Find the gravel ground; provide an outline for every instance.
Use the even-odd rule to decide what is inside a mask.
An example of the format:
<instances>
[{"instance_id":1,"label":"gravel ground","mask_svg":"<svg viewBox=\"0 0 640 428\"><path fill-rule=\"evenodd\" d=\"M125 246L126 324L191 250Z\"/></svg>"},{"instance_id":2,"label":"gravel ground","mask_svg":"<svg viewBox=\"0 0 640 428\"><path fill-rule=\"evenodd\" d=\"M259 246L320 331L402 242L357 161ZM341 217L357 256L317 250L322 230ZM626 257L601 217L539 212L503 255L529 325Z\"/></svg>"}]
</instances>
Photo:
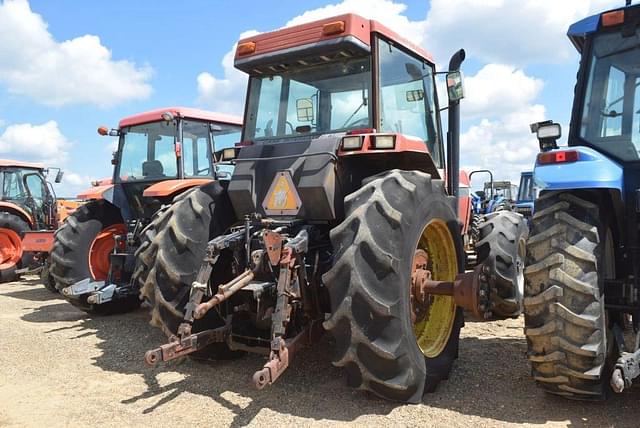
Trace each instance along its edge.
<instances>
[{"instance_id":1,"label":"gravel ground","mask_svg":"<svg viewBox=\"0 0 640 428\"><path fill-rule=\"evenodd\" d=\"M103 318L89 317L49 292L34 278L0 286L0 426L131 426L135 425L187 427L202 426L270 426L290 424L322 426L350 425L365 426L540 426L640 426L639 390L635 390L601 403L574 402L547 396L537 389L530 378L521 319L489 323L467 323L461 341L460 357L450 378L433 394L426 395L420 405L400 405L382 401L346 387L342 372L330 364L331 342L328 338L298 354L295 363L276 384L259 392L249 385L250 376L264 363L259 356L247 356L235 361L212 364L188 361L155 369L146 368L141 359L145 351L163 342L163 335L148 325L145 311Z\"/></svg>"}]
</instances>

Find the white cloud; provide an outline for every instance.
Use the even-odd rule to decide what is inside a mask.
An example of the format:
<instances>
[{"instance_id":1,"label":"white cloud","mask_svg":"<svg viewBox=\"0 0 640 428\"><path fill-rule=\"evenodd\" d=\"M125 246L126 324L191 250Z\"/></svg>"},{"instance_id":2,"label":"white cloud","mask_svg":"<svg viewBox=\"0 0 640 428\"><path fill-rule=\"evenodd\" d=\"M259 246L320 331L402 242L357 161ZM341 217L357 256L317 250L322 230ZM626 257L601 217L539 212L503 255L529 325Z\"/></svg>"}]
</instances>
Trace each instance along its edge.
<instances>
[{"instance_id":1,"label":"white cloud","mask_svg":"<svg viewBox=\"0 0 640 428\"><path fill-rule=\"evenodd\" d=\"M521 171L532 170L535 155L539 152L537 138L530 131L528 124L546 119L546 111L544 106L539 104L533 104L495 119L483 119L476 125L471 126L468 130L461 135L461 164L465 170L470 171L477 169L489 169L493 171L494 179L508 179L517 184Z\"/></svg>"},{"instance_id":2,"label":"white cloud","mask_svg":"<svg viewBox=\"0 0 640 428\"><path fill-rule=\"evenodd\" d=\"M510 64L557 63L574 58L574 51L565 34L570 24L595 12L609 8L623 6L622 0L432 0L425 27L425 37L427 49L433 50L436 58L443 62L459 48L464 48L469 56L474 57L484 62L492 62Z\"/></svg>"},{"instance_id":3,"label":"white cloud","mask_svg":"<svg viewBox=\"0 0 640 428\"><path fill-rule=\"evenodd\" d=\"M244 106L244 97L246 89L247 79L246 74L234 68L234 59L236 44L234 44L230 51L225 54L222 61L224 76L223 78L218 78L208 72L201 72L197 77L198 101L206 105L213 110L230 114L242 115ZM259 33L255 30L251 30L242 33L239 38L249 37Z\"/></svg>"},{"instance_id":4,"label":"white cloud","mask_svg":"<svg viewBox=\"0 0 640 428\"><path fill-rule=\"evenodd\" d=\"M73 104L92 104L102 107L109 107L128 100L147 98L153 90L148 82L152 73L151 67L145 65L141 67L127 60L113 60L111 51L101 43L100 38L91 34L60 42L56 41L47 29L47 24L40 15L33 12L27 0L7 0L0 5L0 82L4 83L10 93L29 97L45 105L58 106Z\"/></svg>"},{"instance_id":5,"label":"white cloud","mask_svg":"<svg viewBox=\"0 0 640 428\"><path fill-rule=\"evenodd\" d=\"M530 104L540 93L545 83L540 79L526 75L524 71L509 65L495 64L487 64L476 74L465 79L466 98L462 106L463 115L467 119L490 116L500 116L514 111Z\"/></svg>"},{"instance_id":6,"label":"white cloud","mask_svg":"<svg viewBox=\"0 0 640 428\"><path fill-rule=\"evenodd\" d=\"M89 187L92 180L103 177L91 177L87 175L79 174L66 168L70 160L70 154L73 144L61 131L56 121L51 120L42 124L35 124L25 123L8 125L0 137L0 157L23 161L42 163L46 167L59 167L66 170L61 184L54 183L54 187L58 196L74 197L81 191ZM54 175L48 178L53 181Z\"/></svg>"},{"instance_id":7,"label":"white cloud","mask_svg":"<svg viewBox=\"0 0 640 428\"><path fill-rule=\"evenodd\" d=\"M347 13L356 13L368 19L376 20L392 29L399 34L407 38L417 45L421 45L424 42L426 23L425 21L413 21L403 14L408 7L402 3L398 3L388 0L345 0L341 2L305 12L287 22L285 27L288 27Z\"/></svg>"},{"instance_id":8,"label":"white cloud","mask_svg":"<svg viewBox=\"0 0 640 428\"><path fill-rule=\"evenodd\" d=\"M65 136L61 132L56 121L51 120L40 125L34 125L29 123L15 124L9 125L0 136L0 155L14 159L41 162L52 166L63 163L67 161L71 144Z\"/></svg>"}]
</instances>

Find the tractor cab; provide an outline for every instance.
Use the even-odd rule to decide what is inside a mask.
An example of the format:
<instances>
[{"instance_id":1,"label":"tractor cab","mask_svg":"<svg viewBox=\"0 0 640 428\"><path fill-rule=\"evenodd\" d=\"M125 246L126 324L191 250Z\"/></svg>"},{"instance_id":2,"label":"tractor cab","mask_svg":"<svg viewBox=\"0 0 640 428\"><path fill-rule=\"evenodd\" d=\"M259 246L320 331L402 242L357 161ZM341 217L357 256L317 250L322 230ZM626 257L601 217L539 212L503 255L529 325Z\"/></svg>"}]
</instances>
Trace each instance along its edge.
<instances>
[{"instance_id":1,"label":"tractor cab","mask_svg":"<svg viewBox=\"0 0 640 428\"><path fill-rule=\"evenodd\" d=\"M53 229L57 227L56 214L56 201L55 194L51 185L47 180L45 175L48 171L43 165L14 161L8 161L0 160L0 188L2 192L0 198L0 209L7 208L12 208L23 216L33 229ZM56 182L60 182L63 173L59 172L56 178Z\"/></svg>"},{"instance_id":2,"label":"tractor cab","mask_svg":"<svg viewBox=\"0 0 640 428\"><path fill-rule=\"evenodd\" d=\"M379 23L350 14L306 24L290 29L257 35L238 42L235 58L235 67L249 74L249 80L243 134L233 180L230 185L230 196L238 216L252 213L290 215L306 218L337 220L341 215L340 197L358 188L365 177L387 169L390 155L399 160L394 165L404 169L417 169L444 179L445 139L442 134L434 62L430 54ZM294 194L286 210L266 204L270 187L282 169L288 169L303 204L296 207ZM453 70L448 76L452 96L462 97L461 72ZM452 170L451 190L460 181L456 165ZM336 177L333 165L339 157L341 166ZM255 161L269 158L269 162Z\"/></svg>"},{"instance_id":3,"label":"tractor cab","mask_svg":"<svg viewBox=\"0 0 640 428\"><path fill-rule=\"evenodd\" d=\"M231 147L240 140L241 121L234 117L188 108L174 107L141 113L122 119L117 129L99 128L98 133L104 136L118 136L118 147L113 156L114 173L111 183L99 185L77 196L82 199L95 199L112 191L113 203L123 208L123 214L129 218L150 217L158 208L178 191L195 183L203 184L215 178L223 178L229 175L217 163L216 152Z\"/></svg>"}]
</instances>

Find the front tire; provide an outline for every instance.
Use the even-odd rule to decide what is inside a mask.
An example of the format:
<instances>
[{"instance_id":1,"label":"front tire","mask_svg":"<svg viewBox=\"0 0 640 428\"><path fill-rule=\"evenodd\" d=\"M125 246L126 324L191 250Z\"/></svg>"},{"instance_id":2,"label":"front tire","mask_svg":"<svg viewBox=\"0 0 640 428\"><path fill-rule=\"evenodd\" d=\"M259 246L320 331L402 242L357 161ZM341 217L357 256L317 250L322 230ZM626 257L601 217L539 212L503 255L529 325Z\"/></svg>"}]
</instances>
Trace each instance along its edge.
<instances>
[{"instance_id":1,"label":"front tire","mask_svg":"<svg viewBox=\"0 0 640 428\"><path fill-rule=\"evenodd\" d=\"M519 214L509 211L499 211L486 215L479 226L479 240L476 244L478 263L488 266L491 278L491 290L492 312L498 318L517 318L522 312L524 289L524 265L526 257L526 240L528 236L528 228L525 219Z\"/></svg>"},{"instance_id":2,"label":"front tire","mask_svg":"<svg viewBox=\"0 0 640 428\"><path fill-rule=\"evenodd\" d=\"M615 277L614 249L611 230L594 203L571 193L551 192L540 197L536 202L535 214L532 220L532 232L528 242L528 265L525 271L525 331L528 347L528 356L532 366L532 374L538 385L547 392L577 399L601 399L607 394L610 375L608 341L609 337L606 324L603 290L599 286L605 278Z\"/></svg>"},{"instance_id":3,"label":"front tire","mask_svg":"<svg viewBox=\"0 0 640 428\"><path fill-rule=\"evenodd\" d=\"M334 249L334 265L323 277L331 298L332 312L324 327L336 338L336 357L333 364L345 368L350 385L390 400L419 403L424 392L433 391L440 381L447 378L457 354L460 330L463 324L462 312L450 296L431 296L430 305L420 307L424 315L414 323L412 319L412 272L417 249L426 252L434 279L453 280L462 267L463 258L459 223L454 212L452 199L445 194L443 182L421 172L393 170L376 175L365 181L360 189L345 198L346 219L330 233Z\"/></svg>"}]
</instances>

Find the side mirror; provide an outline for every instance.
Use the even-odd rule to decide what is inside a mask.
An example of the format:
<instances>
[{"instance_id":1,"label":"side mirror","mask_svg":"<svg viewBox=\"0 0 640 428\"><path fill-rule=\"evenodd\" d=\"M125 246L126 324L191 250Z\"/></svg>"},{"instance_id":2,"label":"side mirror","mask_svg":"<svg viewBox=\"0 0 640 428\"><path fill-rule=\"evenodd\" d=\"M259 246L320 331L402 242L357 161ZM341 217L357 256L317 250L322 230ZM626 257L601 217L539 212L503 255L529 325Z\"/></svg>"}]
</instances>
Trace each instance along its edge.
<instances>
[{"instance_id":1,"label":"side mirror","mask_svg":"<svg viewBox=\"0 0 640 428\"><path fill-rule=\"evenodd\" d=\"M314 110L313 103L312 99L308 98L297 99L296 102L297 118L298 122L312 122L314 117Z\"/></svg>"},{"instance_id":2,"label":"side mirror","mask_svg":"<svg viewBox=\"0 0 640 428\"><path fill-rule=\"evenodd\" d=\"M459 101L464 98L464 94L463 75L461 71L455 71L451 72L448 72L446 76L447 89L448 93L449 102L455 102Z\"/></svg>"},{"instance_id":3,"label":"side mirror","mask_svg":"<svg viewBox=\"0 0 640 428\"><path fill-rule=\"evenodd\" d=\"M116 137L120 135L120 131L117 129L110 129L106 126L100 126L97 130L98 134L102 136L107 136Z\"/></svg>"},{"instance_id":4,"label":"side mirror","mask_svg":"<svg viewBox=\"0 0 640 428\"><path fill-rule=\"evenodd\" d=\"M536 134L539 144L540 150L543 152L558 148L557 143L557 139L561 137L562 133L560 124L554 122L550 120L546 121L534 123L530 125L531 132Z\"/></svg>"},{"instance_id":5,"label":"side mirror","mask_svg":"<svg viewBox=\"0 0 640 428\"><path fill-rule=\"evenodd\" d=\"M64 173L64 171L60 170L59 170L56 175L54 181L56 183L61 183Z\"/></svg>"}]
</instances>

